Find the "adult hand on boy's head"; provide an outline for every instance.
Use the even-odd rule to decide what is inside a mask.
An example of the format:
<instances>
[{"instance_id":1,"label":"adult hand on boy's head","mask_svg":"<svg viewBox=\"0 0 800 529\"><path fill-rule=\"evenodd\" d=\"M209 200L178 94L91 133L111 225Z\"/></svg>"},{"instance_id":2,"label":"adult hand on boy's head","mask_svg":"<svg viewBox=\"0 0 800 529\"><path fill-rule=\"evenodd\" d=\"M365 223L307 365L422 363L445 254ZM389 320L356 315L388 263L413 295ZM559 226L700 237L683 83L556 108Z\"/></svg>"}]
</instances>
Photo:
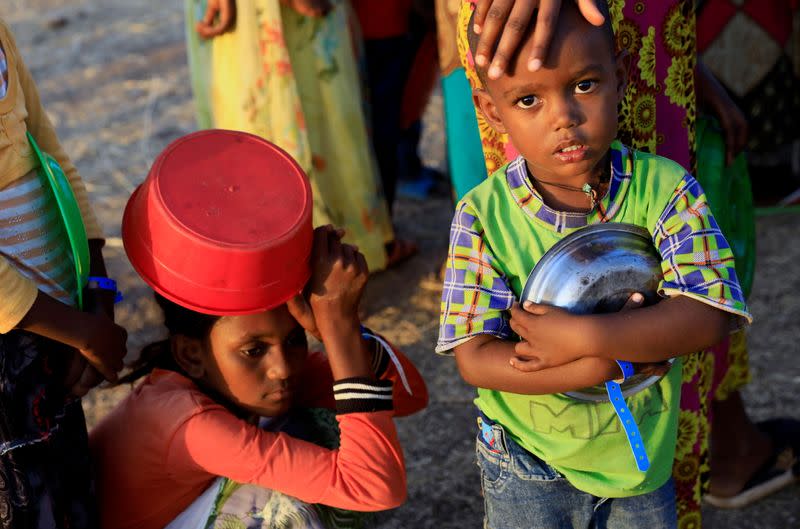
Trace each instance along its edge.
<instances>
[{"instance_id":1,"label":"adult hand on boy's head","mask_svg":"<svg viewBox=\"0 0 800 529\"><path fill-rule=\"evenodd\" d=\"M534 10L538 9L534 30L534 43L532 51L526 62L529 70L534 71L538 70L544 62L556 27L562 0L478 0L474 20L476 34L480 35L476 51L475 62L480 67L486 67L491 63L488 73L489 78L497 79L504 73L510 61L515 55L527 32ZM575 0L582 14L591 23L599 27L604 21L604 17L597 7L594 0Z\"/></svg>"},{"instance_id":2,"label":"adult hand on boy's head","mask_svg":"<svg viewBox=\"0 0 800 529\"><path fill-rule=\"evenodd\" d=\"M204 39L211 39L234 28L236 16L236 7L235 0L208 0L206 11L202 20L198 21L195 27L197 34Z\"/></svg>"}]
</instances>

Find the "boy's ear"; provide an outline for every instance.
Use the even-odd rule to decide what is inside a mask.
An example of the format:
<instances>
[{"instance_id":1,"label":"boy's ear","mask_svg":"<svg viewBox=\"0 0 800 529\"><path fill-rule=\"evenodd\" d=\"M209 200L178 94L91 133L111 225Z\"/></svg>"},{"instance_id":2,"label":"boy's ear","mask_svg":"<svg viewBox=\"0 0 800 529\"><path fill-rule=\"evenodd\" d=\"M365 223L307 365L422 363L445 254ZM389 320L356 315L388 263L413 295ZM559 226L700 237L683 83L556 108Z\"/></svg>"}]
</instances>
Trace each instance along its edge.
<instances>
[{"instance_id":1,"label":"boy's ear","mask_svg":"<svg viewBox=\"0 0 800 529\"><path fill-rule=\"evenodd\" d=\"M171 345L173 358L179 366L191 379L202 379L205 374L205 354L204 345L201 340L177 334L173 336L170 341Z\"/></svg>"},{"instance_id":2,"label":"boy's ear","mask_svg":"<svg viewBox=\"0 0 800 529\"><path fill-rule=\"evenodd\" d=\"M472 93L474 104L480 111L486 120L498 133L505 134L507 133L506 129L497 111L497 108L491 96L484 89L474 89Z\"/></svg>"},{"instance_id":3,"label":"boy's ear","mask_svg":"<svg viewBox=\"0 0 800 529\"><path fill-rule=\"evenodd\" d=\"M626 49L622 49L617 53L615 62L616 66L617 86L618 104L622 102L625 97L629 76L629 74L632 57Z\"/></svg>"}]
</instances>

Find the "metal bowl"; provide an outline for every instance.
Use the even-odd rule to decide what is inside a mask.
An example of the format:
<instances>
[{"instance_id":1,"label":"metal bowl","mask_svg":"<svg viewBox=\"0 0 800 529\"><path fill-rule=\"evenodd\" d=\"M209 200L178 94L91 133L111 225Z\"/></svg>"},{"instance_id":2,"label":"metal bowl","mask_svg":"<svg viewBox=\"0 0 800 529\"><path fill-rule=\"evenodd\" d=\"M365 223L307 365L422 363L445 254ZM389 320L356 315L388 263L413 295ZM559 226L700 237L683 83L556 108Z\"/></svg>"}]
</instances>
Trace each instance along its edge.
<instances>
[{"instance_id":1,"label":"metal bowl","mask_svg":"<svg viewBox=\"0 0 800 529\"><path fill-rule=\"evenodd\" d=\"M643 305L654 304L659 300L657 289L662 276L661 259L654 246L648 231L635 225L616 223L603 223L589 226L565 237L548 250L529 275L521 296L521 302L528 301L557 306L576 314L609 313L619 311L631 295L637 291L645 297ZM623 395L627 396L638 392L657 382L661 377L636 374L621 384ZM564 393L573 398L586 401L608 401L605 386L600 385Z\"/></svg>"}]
</instances>

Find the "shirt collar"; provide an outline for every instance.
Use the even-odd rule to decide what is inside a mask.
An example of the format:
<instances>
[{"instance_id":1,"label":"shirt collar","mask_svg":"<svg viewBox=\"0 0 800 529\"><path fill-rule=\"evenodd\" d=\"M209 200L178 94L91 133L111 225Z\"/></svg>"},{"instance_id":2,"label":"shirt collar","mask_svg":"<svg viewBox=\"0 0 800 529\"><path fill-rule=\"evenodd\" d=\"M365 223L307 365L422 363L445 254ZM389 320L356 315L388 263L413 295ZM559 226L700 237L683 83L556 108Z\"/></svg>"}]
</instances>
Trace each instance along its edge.
<instances>
[{"instance_id":1,"label":"shirt collar","mask_svg":"<svg viewBox=\"0 0 800 529\"><path fill-rule=\"evenodd\" d=\"M529 217L553 231L562 233L592 224L612 220L619 209L631 181L633 161L631 151L616 139L610 146L611 175L608 190L600 201L606 214L603 218L596 207L587 213L559 211L548 206L533 186L528 175L527 166L524 158L520 155L506 166L506 182L516 203Z\"/></svg>"}]
</instances>

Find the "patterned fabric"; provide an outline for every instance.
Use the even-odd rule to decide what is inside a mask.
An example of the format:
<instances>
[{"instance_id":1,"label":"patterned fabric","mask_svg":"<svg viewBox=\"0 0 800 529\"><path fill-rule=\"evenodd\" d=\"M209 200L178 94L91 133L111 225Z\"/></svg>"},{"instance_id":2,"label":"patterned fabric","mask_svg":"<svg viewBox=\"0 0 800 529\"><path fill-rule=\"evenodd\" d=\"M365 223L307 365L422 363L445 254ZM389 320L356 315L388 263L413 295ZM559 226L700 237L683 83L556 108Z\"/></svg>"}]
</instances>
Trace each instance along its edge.
<instances>
[{"instance_id":1,"label":"patterned fabric","mask_svg":"<svg viewBox=\"0 0 800 529\"><path fill-rule=\"evenodd\" d=\"M80 401L68 398L64 379L55 374L67 372L67 363L72 356L66 346L22 331L14 331L0 335L0 529L53 529L82 528L93 529L99 527L85 421Z\"/></svg>"},{"instance_id":2,"label":"patterned fabric","mask_svg":"<svg viewBox=\"0 0 800 529\"><path fill-rule=\"evenodd\" d=\"M697 25L698 52L701 59L725 86L748 118L748 160L751 165L773 173L777 164L791 167L796 178L800 170L796 157L800 144L795 118L800 112L800 10L795 0L774 0L767 2L752 0L733 1L727 0L699 1Z\"/></svg>"},{"instance_id":3,"label":"patterned fabric","mask_svg":"<svg viewBox=\"0 0 800 529\"><path fill-rule=\"evenodd\" d=\"M686 147L694 144L695 101L693 76L695 61L694 33L695 27L694 3L690 0L673 0L666 2L654 2L611 0L609 5L618 47L628 50L632 57L629 87L621 107L619 138L636 149L659 154L679 163L688 169L693 169L693 155ZM518 153L506 136L493 130L479 113L478 120L483 142L487 173L492 174ZM463 0L459 14L458 47L468 78L474 87L481 87L467 41L467 28L475 0Z\"/></svg>"},{"instance_id":4,"label":"patterned fabric","mask_svg":"<svg viewBox=\"0 0 800 529\"><path fill-rule=\"evenodd\" d=\"M587 225L608 221L630 223L647 228L662 256L662 266L665 277L660 286L661 293L688 295L731 313L749 319L743 296L737 282L731 251L708 208L702 188L674 162L626 148L616 141L612 146L610 188L597 207L587 214L559 212L550 208L532 186L524 160L518 158L468 194L457 207L453 223L442 301L440 337L436 351L443 353L476 334L489 334L505 339L512 336L503 313L522 290L528 274L542 256L563 237ZM581 412L581 404L559 395L529 396L479 389L476 404L492 419L503 424L515 441L562 472L579 489L601 496L629 495L646 492L640 472L633 466L623 433L608 426L616 423L612 408L591 405L591 411ZM695 437L676 450L674 436L677 429L680 373L676 368L655 390L665 407L652 409L653 395L637 395L628 403L635 416L648 418L640 427L653 463L646 487L657 486L668 478L674 453L685 454L687 447L707 453L707 438ZM715 357L700 353L686 358L695 381L696 387L685 396L693 405L691 418L707 417L709 395L698 391L711 391L714 369L700 371L699 363L715 362ZM706 436L708 429L696 428L697 436ZM598 418L584 425L587 416ZM696 473L693 486L699 484Z\"/></svg>"},{"instance_id":5,"label":"patterned fabric","mask_svg":"<svg viewBox=\"0 0 800 529\"><path fill-rule=\"evenodd\" d=\"M13 265L23 276L33 281L42 292L70 306L74 305L77 287L71 250L62 219L52 191L44 185L36 171L31 171L23 177L4 189L0 189L0 255Z\"/></svg>"},{"instance_id":6,"label":"patterned fabric","mask_svg":"<svg viewBox=\"0 0 800 529\"><path fill-rule=\"evenodd\" d=\"M441 326L437 352L444 352L478 334L490 334L506 340L512 336L502 311L508 310L522 288L522 283L530 269L510 282L503 272L512 254L527 245L520 241L519 246L489 247L486 238L486 228L481 220L487 218L487 212L476 211L471 193L458 205L452 223L442 302ZM736 278L732 252L709 210L702 189L693 177L685 174L673 191L656 222L646 227L651 231L654 244L661 254L663 278L658 290L665 296L686 295L726 311L749 318L743 294ZM527 217L536 221L528 231L505 218L499 220L502 225L513 225L516 239L539 236L541 229L563 235L600 220L596 210L591 214L557 211L546 205L530 182L524 158L519 157L491 178L504 178L510 196ZM625 219L626 214L619 214L625 204L633 174L632 158L621 144L615 143L612 157L609 189L602 202L608 220L642 224L642 218Z\"/></svg>"},{"instance_id":7,"label":"patterned fabric","mask_svg":"<svg viewBox=\"0 0 800 529\"><path fill-rule=\"evenodd\" d=\"M7 92L8 82L8 66L6 58L5 53L1 44L0 45L0 99L4 98Z\"/></svg>"},{"instance_id":8,"label":"patterned fabric","mask_svg":"<svg viewBox=\"0 0 800 529\"><path fill-rule=\"evenodd\" d=\"M337 0L333 11L324 18L303 17L277 0L237 0L236 29L209 41L201 41L194 31L195 22L203 16L206 0L185 0L187 45L199 127L241 130L258 135L279 145L295 159L309 176L313 193L315 226L329 223L346 228L346 241L358 245L373 272L386 266L385 244L394 238L367 133L359 74L353 53L354 45L350 35L347 3Z\"/></svg>"}]
</instances>

